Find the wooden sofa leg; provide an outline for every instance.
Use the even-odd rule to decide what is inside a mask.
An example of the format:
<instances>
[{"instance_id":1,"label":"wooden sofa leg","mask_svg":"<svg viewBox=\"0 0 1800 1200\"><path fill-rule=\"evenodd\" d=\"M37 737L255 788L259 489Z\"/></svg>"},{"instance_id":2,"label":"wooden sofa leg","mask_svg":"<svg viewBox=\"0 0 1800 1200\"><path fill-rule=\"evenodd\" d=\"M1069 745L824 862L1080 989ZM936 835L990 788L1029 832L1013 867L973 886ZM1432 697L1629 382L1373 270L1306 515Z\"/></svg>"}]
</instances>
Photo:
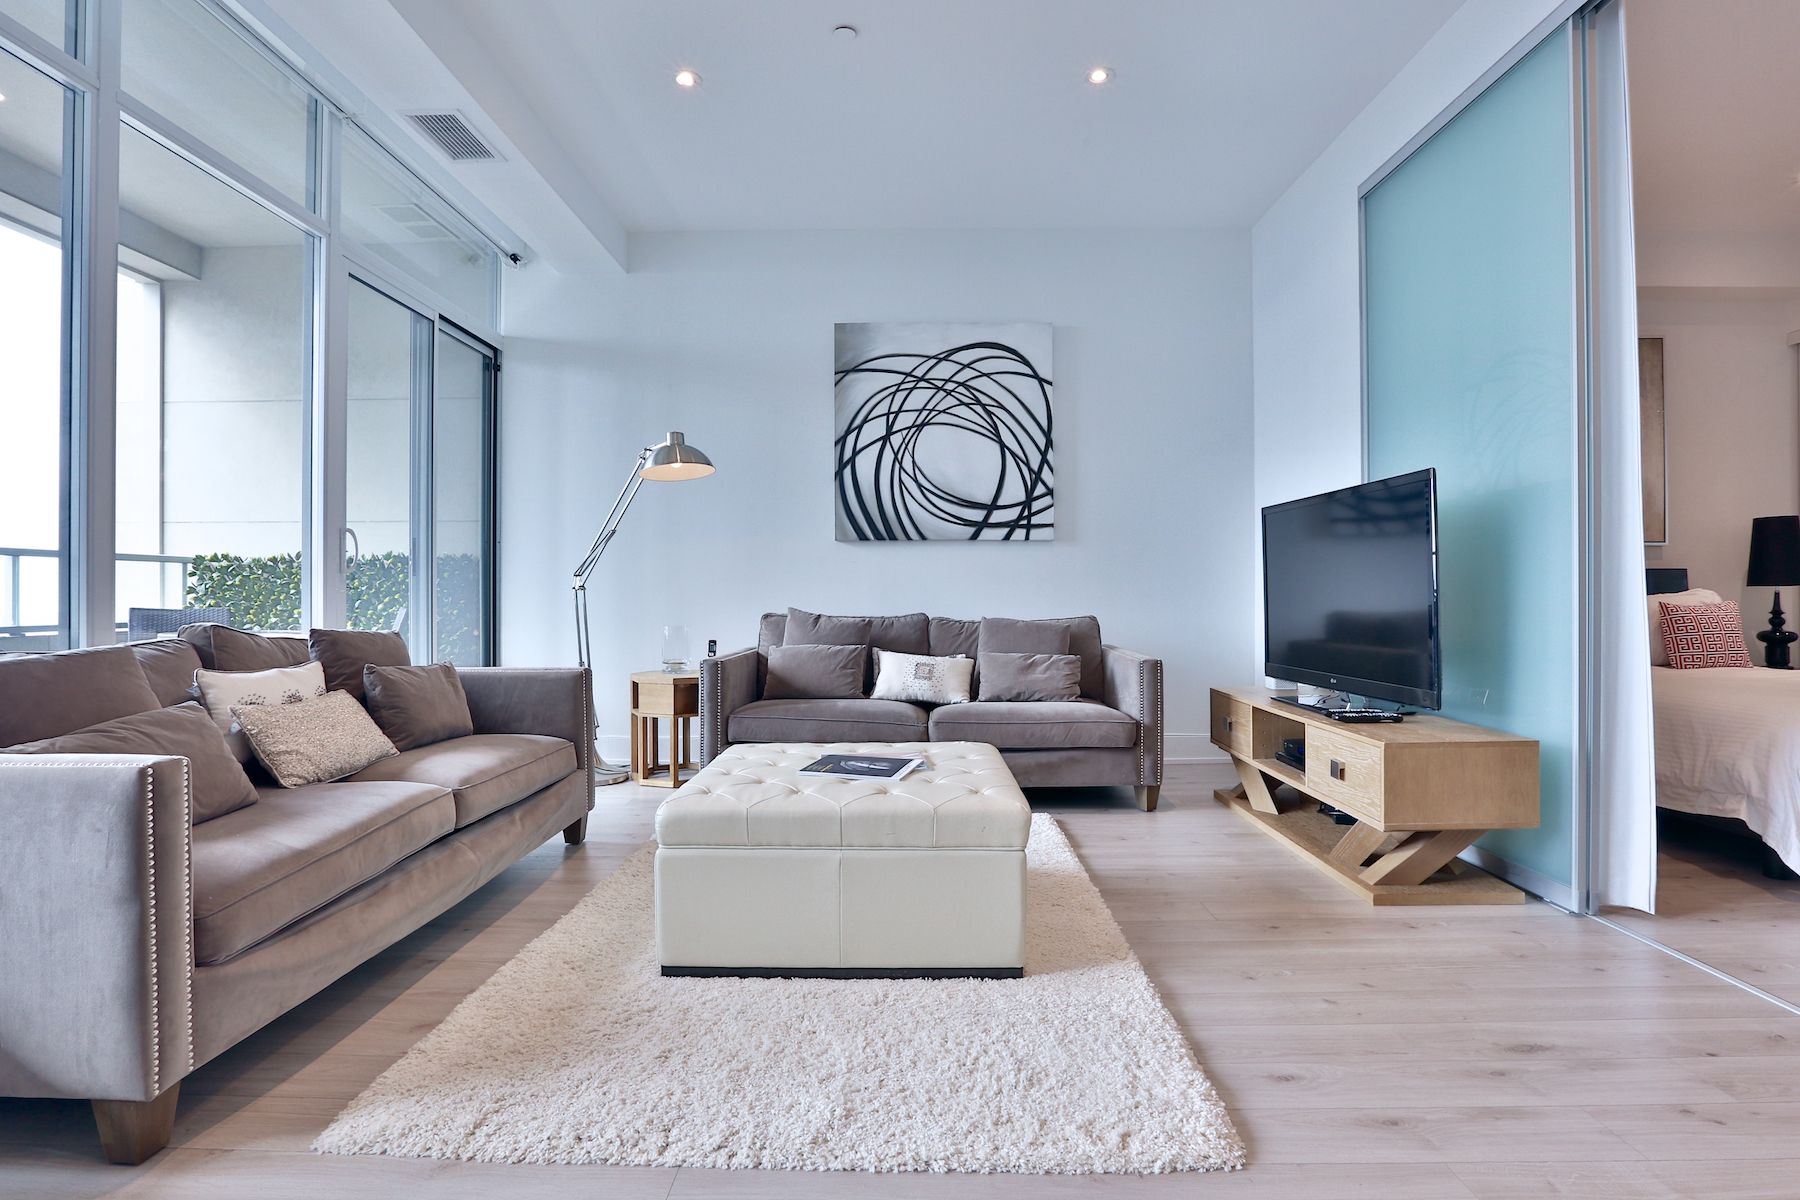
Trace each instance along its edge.
<instances>
[{"instance_id":1,"label":"wooden sofa leg","mask_svg":"<svg viewBox=\"0 0 1800 1200\"><path fill-rule=\"evenodd\" d=\"M172 1133L180 1088L177 1082L151 1101L144 1102L103 1100L91 1100L104 1156L112 1163L123 1165L138 1165L166 1147Z\"/></svg>"},{"instance_id":2,"label":"wooden sofa leg","mask_svg":"<svg viewBox=\"0 0 1800 1200\"><path fill-rule=\"evenodd\" d=\"M1151 813L1157 809L1161 788L1159 784L1154 786L1139 786L1135 788L1137 803L1141 810Z\"/></svg>"},{"instance_id":3,"label":"wooden sofa leg","mask_svg":"<svg viewBox=\"0 0 1800 1200\"><path fill-rule=\"evenodd\" d=\"M563 833L565 842L570 845L580 845L585 839L588 819L585 813L581 818L564 828Z\"/></svg>"}]
</instances>

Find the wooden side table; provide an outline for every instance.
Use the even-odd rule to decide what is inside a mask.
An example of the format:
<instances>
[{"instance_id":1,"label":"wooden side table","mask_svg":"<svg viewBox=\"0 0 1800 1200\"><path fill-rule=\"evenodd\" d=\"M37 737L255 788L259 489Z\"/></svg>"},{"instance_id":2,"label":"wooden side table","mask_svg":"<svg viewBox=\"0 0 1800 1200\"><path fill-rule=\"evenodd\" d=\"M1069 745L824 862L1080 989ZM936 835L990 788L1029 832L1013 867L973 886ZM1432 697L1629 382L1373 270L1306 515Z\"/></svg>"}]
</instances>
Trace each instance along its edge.
<instances>
[{"instance_id":1,"label":"wooden side table","mask_svg":"<svg viewBox=\"0 0 1800 1200\"><path fill-rule=\"evenodd\" d=\"M674 788L685 782L684 770L691 776L698 768L693 758L692 720L699 715L699 672L672 673L656 670L631 674L631 775L634 781L651 786ZM659 723L669 721L670 763L660 761Z\"/></svg>"}]
</instances>

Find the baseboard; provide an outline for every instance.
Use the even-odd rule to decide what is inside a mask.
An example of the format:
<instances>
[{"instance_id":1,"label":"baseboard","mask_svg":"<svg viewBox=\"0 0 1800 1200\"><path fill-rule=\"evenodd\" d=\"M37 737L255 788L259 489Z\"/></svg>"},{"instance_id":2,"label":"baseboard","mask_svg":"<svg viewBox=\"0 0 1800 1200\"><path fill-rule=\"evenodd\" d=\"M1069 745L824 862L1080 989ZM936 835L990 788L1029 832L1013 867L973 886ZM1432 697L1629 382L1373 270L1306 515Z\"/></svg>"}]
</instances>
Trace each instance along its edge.
<instances>
[{"instance_id":1,"label":"baseboard","mask_svg":"<svg viewBox=\"0 0 1800 1200\"><path fill-rule=\"evenodd\" d=\"M1572 888L1530 869L1511 862L1478 846L1470 846L1459 857L1525 891L1570 911L1577 911L1578 905Z\"/></svg>"},{"instance_id":2,"label":"baseboard","mask_svg":"<svg viewBox=\"0 0 1800 1200\"><path fill-rule=\"evenodd\" d=\"M1229 765L1229 759L1212 744L1209 735L1200 733L1164 733L1164 763L1171 765ZM601 734L597 740L601 757L609 762L623 762L629 760L630 750L629 736L625 734Z\"/></svg>"}]
</instances>

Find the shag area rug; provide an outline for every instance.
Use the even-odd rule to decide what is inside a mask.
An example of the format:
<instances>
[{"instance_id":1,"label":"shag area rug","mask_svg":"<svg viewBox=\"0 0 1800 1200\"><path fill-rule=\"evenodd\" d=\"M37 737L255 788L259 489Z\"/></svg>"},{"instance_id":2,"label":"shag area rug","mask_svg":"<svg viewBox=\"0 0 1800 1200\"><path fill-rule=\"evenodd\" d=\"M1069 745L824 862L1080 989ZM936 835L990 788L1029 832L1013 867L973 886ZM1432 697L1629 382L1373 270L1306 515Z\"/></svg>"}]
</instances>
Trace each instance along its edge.
<instances>
[{"instance_id":1,"label":"shag area rug","mask_svg":"<svg viewBox=\"0 0 1800 1200\"><path fill-rule=\"evenodd\" d=\"M1027 973L1017 980L805 980L662 978L654 955L652 854L646 846L499 971L349 1105L316 1140L317 1151L485 1161L834 1170L1060 1173L1151 1173L1238 1168L1245 1155L1231 1120L1062 832L1050 816L1035 815L1028 846Z\"/></svg>"}]
</instances>

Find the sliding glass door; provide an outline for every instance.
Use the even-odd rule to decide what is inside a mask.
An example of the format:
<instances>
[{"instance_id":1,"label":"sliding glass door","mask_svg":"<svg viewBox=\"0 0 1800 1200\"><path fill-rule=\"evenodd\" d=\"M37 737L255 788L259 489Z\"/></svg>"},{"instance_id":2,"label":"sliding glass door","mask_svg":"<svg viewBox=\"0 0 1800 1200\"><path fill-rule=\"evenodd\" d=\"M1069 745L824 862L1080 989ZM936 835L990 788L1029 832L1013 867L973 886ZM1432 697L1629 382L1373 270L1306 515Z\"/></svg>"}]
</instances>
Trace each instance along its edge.
<instances>
[{"instance_id":1,"label":"sliding glass door","mask_svg":"<svg viewBox=\"0 0 1800 1200\"><path fill-rule=\"evenodd\" d=\"M492 660L492 476L497 357L493 348L403 295L397 286L350 276L345 449L343 480L326 482L344 494L344 608L348 628L401 631L417 661L479 665Z\"/></svg>"},{"instance_id":2,"label":"sliding glass door","mask_svg":"<svg viewBox=\"0 0 1800 1200\"><path fill-rule=\"evenodd\" d=\"M431 427L431 575L433 659L473 665L491 660L493 637L493 467L497 359L493 348L444 323L437 333Z\"/></svg>"}]
</instances>

